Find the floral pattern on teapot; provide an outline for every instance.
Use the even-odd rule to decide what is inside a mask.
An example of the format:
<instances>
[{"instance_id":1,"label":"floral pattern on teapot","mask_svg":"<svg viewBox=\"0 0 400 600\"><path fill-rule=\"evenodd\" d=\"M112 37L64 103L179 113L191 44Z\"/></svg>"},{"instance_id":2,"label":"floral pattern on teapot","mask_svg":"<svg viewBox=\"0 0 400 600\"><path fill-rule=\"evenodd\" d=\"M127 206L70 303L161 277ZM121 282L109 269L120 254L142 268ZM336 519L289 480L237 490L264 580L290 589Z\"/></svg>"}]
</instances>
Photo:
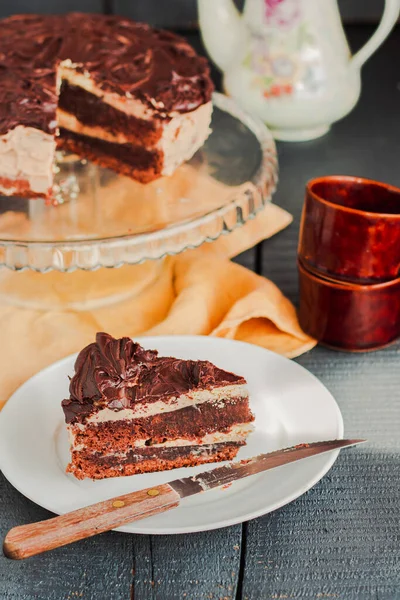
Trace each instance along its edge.
<instances>
[{"instance_id":1,"label":"floral pattern on teapot","mask_svg":"<svg viewBox=\"0 0 400 600\"><path fill-rule=\"evenodd\" d=\"M299 0L264 0L265 6L265 14L268 25L291 28L295 24L301 20L301 12Z\"/></svg>"},{"instance_id":2,"label":"floral pattern on teapot","mask_svg":"<svg viewBox=\"0 0 400 600\"><path fill-rule=\"evenodd\" d=\"M379 26L365 45L352 57L340 19L338 0L245 0L243 13L239 12L233 0L198 0L199 19L203 40L210 55L223 74L223 88L248 111L262 119L271 129L275 138L290 141L301 141L313 139L325 134L333 123L342 118L354 108L360 95L361 85L360 69L363 65L385 39L397 21L400 13L400 0L385 0L385 9Z\"/></svg>"},{"instance_id":3,"label":"floral pattern on teapot","mask_svg":"<svg viewBox=\"0 0 400 600\"><path fill-rule=\"evenodd\" d=\"M257 31L252 31L248 52L244 58L243 65L255 73L251 83L252 88L259 88L265 98L279 97L292 94L299 83L303 89L307 88L314 93L321 84L318 66L315 62L305 64L302 55L316 47L316 41L308 23L303 17L299 0L264 0L265 5L264 18L264 30L261 34Z\"/></svg>"}]
</instances>

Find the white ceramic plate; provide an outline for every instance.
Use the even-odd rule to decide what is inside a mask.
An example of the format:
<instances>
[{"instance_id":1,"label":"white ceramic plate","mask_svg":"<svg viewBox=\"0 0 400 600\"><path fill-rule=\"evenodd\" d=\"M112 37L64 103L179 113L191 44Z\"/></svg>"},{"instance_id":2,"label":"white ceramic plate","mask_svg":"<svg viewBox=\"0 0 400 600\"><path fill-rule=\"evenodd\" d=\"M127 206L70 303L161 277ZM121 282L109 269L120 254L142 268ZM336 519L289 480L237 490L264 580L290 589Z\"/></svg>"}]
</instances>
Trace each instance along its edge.
<instances>
[{"instance_id":1,"label":"white ceramic plate","mask_svg":"<svg viewBox=\"0 0 400 600\"><path fill-rule=\"evenodd\" d=\"M112 497L194 474L215 467L215 464L177 470L96 481L87 480L79 481L64 471L70 455L60 402L68 396L68 375L73 374L74 355L52 365L28 380L10 399L0 414L0 465L6 478L25 496L50 511L60 514ZM185 358L210 360L220 367L242 375L247 379L251 398L251 407L255 415L255 429L238 455L238 460L299 443L341 438L343 434L343 422L338 406L329 391L312 375L296 363L256 346L217 338L188 336L137 338L144 347L158 349L160 354ZM288 503L306 492L324 476L337 458L338 451L333 451L236 482L226 489L218 489L183 500L177 509L122 527L120 531L148 534L168 534L193 532L218 528L248 520L270 512Z\"/></svg>"}]
</instances>

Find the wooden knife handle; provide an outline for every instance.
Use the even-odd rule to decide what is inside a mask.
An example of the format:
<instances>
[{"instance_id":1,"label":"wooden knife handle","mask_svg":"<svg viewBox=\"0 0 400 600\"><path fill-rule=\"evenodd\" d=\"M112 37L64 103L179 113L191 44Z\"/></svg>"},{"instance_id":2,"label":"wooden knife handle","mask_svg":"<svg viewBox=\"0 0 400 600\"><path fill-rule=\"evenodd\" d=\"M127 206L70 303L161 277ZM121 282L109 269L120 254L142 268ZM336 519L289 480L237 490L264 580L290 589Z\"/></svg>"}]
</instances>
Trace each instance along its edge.
<instances>
[{"instance_id":1,"label":"wooden knife handle","mask_svg":"<svg viewBox=\"0 0 400 600\"><path fill-rule=\"evenodd\" d=\"M5 556L12 559L24 559L61 546L107 531L125 524L163 512L179 505L180 495L166 484L103 501L75 511L40 522L15 527L8 532L4 541L3 548Z\"/></svg>"}]
</instances>

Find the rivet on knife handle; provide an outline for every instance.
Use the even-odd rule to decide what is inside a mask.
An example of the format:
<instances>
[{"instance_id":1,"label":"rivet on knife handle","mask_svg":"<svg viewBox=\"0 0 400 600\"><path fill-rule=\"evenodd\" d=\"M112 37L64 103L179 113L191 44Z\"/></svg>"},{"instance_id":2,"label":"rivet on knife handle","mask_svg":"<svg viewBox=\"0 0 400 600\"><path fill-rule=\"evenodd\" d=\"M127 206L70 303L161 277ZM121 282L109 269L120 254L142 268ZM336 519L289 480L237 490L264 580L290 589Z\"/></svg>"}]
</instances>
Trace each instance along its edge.
<instances>
[{"instance_id":1,"label":"rivet on knife handle","mask_svg":"<svg viewBox=\"0 0 400 600\"><path fill-rule=\"evenodd\" d=\"M153 488L131 493L95 504L57 517L31 524L19 526L11 529L4 540L3 549L4 553L8 558L17 559L23 559L112 529L145 517L160 513L179 505L180 496L169 485L165 484Z\"/></svg>"}]
</instances>

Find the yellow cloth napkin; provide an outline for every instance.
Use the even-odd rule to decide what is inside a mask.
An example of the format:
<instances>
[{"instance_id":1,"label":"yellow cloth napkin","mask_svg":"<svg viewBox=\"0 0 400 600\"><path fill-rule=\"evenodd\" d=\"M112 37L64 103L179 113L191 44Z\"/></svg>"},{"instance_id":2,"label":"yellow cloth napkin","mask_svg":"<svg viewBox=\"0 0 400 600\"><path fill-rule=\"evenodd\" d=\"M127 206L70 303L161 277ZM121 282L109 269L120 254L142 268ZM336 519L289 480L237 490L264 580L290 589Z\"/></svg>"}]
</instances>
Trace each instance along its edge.
<instances>
[{"instance_id":1,"label":"yellow cloth napkin","mask_svg":"<svg viewBox=\"0 0 400 600\"><path fill-rule=\"evenodd\" d=\"M270 349L289 357L294 357L312 348L317 343L303 333L298 323L295 308L272 282L228 260L233 256L288 226L292 219L287 212L271 204L253 220L234 232L200 248L167 259L154 271L156 263L144 263L156 273L140 293L110 305L100 306L93 310L74 310L62 308L44 311L32 308L20 308L5 303L5 297L0 304L0 327L2 343L0 347L0 407L25 380L52 362L80 349L94 340L96 331L105 331L115 336L182 334L211 335L250 342ZM55 274L68 283L68 275ZM106 279L111 272L105 269L101 271ZM47 276L31 274L42 279ZM118 270L111 270L115 277Z\"/></svg>"}]
</instances>

